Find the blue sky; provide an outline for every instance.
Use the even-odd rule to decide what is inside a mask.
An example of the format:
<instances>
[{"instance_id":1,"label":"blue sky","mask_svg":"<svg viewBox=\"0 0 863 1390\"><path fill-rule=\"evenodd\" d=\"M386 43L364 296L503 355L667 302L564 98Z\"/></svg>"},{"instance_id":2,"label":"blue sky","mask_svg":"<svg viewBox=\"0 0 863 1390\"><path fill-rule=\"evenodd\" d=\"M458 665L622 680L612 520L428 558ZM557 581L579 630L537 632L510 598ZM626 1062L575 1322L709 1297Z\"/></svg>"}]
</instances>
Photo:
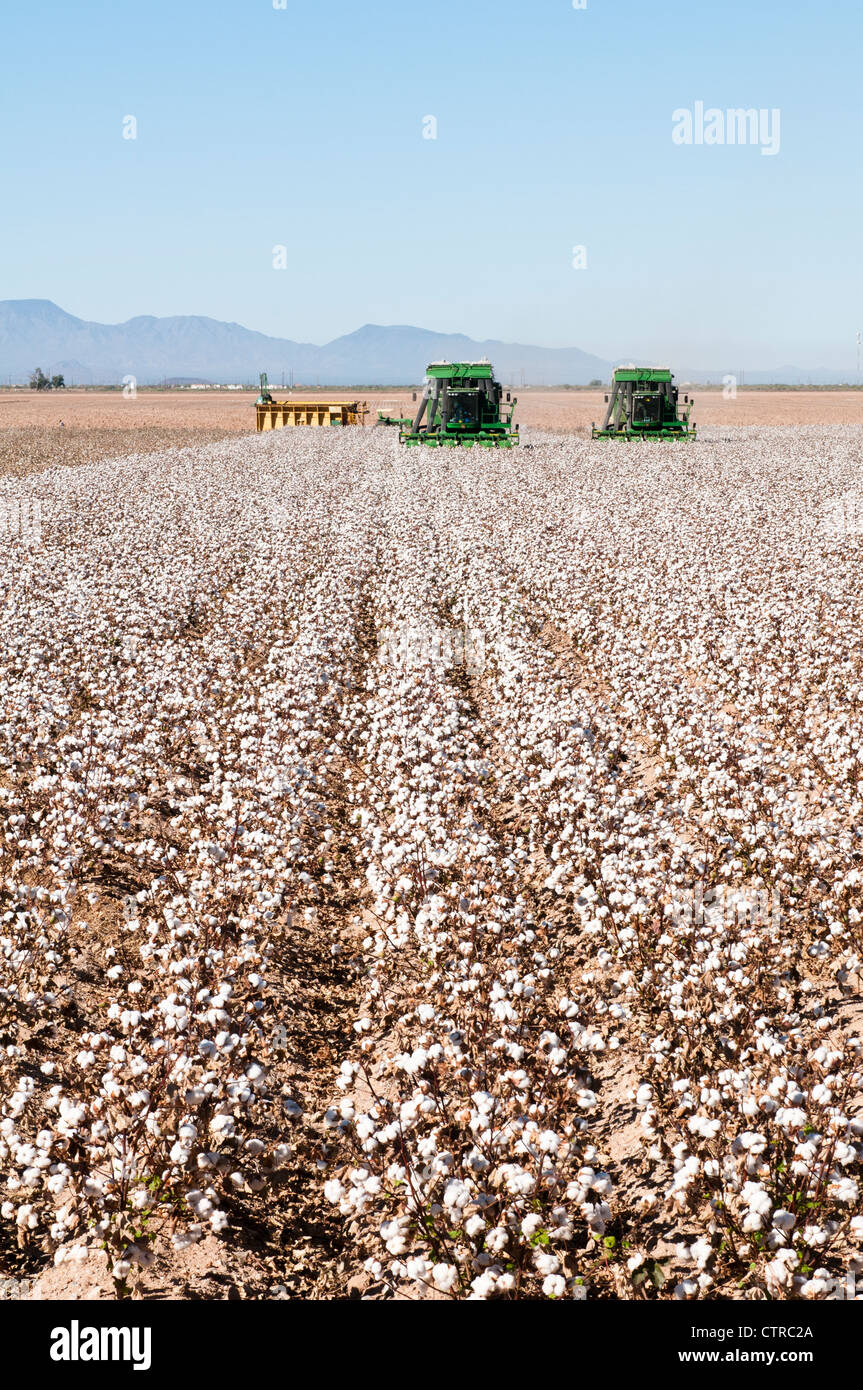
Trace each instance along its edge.
<instances>
[{"instance_id":1,"label":"blue sky","mask_svg":"<svg viewBox=\"0 0 863 1390\"><path fill-rule=\"evenodd\" d=\"M114 323L138 314L201 313L300 341L323 342L368 322L397 323L556 346L576 345L605 357L636 356L696 367L855 366L855 332L863 326L860 266L863 12L857 0L753 0L686 6L661 0L591 0L577 11L570 0L438 2L331 1L198 0L7 6L0 67L1 298L48 297L80 317ZM781 146L773 157L754 146L674 144L671 113L699 102L709 107L781 110ZM288 270L272 268L276 245L287 247ZM586 247L587 269L572 269L572 248ZM136 117L137 139L123 139L123 118ZM437 119L437 139L423 139L423 118Z\"/></svg>"}]
</instances>

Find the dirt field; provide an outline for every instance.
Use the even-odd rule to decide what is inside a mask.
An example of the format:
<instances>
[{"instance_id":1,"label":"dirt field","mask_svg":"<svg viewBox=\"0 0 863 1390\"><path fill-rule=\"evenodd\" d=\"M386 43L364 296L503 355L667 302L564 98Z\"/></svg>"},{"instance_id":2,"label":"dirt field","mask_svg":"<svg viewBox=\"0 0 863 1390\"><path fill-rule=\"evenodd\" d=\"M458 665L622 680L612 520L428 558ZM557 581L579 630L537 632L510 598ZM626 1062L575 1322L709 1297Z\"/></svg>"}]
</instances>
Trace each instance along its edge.
<instances>
[{"instance_id":1,"label":"dirt field","mask_svg":"<svg viewBox=\"0 0 863 1390\"><path fill-rule=\"evenodd\" d=\"M41 394L26 390L0 393L0 431L24 427L58 428L61 421L72 430L186 430L192 432L206 430L210 435L254 431L254 392L184 391L140 391L135 400L127 400L118 392L71 391ZM720 390L694 388L696 424L728 426L863 424L863 391L741 391L736 400L725 400ZM518 393L517 419L523 426L558 432L582 432L603 418L604 395L603 391L527 390ZM371 410L367 421L371 427L380 408L406 414L412 405L412 392L363 392ZM328 395L324 387L320 392L296 393L297 398Z\"/></svg>"},{"instance_id":2,"label":"dirt field","mask_svg":"<svg viewBox=\"0 0 863 1390\"><path fill-rule=\"evenodd\" d=\"M735 400L725 400L721 391L696 387L692 393L696 404L692 417L698 426L741 426L858 424L863 422L863 393L850 391L816 392L741 391ZM552 431L576 432L588 429L592 422L601 423L604 415L605 392L530 391L519 396L517 418L525 425Z\"/></svg>"}]
</instances>

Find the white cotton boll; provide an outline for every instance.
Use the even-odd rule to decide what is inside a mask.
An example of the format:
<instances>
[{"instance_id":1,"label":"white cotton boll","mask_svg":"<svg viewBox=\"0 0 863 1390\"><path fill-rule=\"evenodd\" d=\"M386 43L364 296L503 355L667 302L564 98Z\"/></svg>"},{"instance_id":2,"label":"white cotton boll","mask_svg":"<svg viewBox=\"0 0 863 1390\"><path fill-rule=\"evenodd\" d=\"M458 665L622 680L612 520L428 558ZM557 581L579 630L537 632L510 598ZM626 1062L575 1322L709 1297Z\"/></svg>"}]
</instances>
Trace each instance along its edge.
<instances>
[{"instance_id":1,"label":"white cotton boll","mask_svg":"<svg viewBox=\"0 0 863 1390\"><path fill-rule=\"evenodd\" d=\"M653 1099L653 1088L650 1084L644 1083L638 1089L636 1095L636 1104L642 1108L648 1106Z\"/></svg>"},{"instance_id":2,"label":"white cotton boll","mask_svg":"<svg viewBox=\"0 0 863 1390\"><path fill-rule=\"evenodd\" d=\"M831 1183L829 1187L830 1192L839 1203L850 1204L857 1202L859 1195L859 1186L852 1178L844 1178L836 1182Z\"/></svg>"},{"instance_id":3,"label":"white cotton boll","mask_svg":"<svg viewBox=\"0 0 863 1390\"><path fill-rule=\"evenodd\" d=\"M694 1242L690 1248L689 1253L699 1269L702 1270L706 1268L712 1258L714 1253L712 1245L706 1239L699 1239Z\"/></svg>"},{"instance_id":4,"label":"white cotton boll","mask_svg":"<svg viewBox=\"0 0 863 1390\"><path fill-rule=\"evenodd\" d=\"M710 1119L700 1116L693 1116L688 1123L688 1128L691 1132L699 1135L706 1140L710 1140L714 1139L721 1129L721 1121L717 1119Z\"/></svg>"},{"instance_id":5,"label":"white cotton boll","mask_svg":"<svg viewBox=\"0 0 863 1390\"><path fill-rule=\"evenodd\" d=\"M678 1282L675 1286L673 1292L673 1297L677 1300L688 1300L696 1297L698 1293L699 1287L697 1280L688 1279Z\"/></svg>"},{"instance_id":6,"label":"white cotton boll","mask_svg":"<svg viewBox=\"0 0 863 1390\"><path fill-rule=\"evenodd\" d=\"M804 1228L802 1235L803 1240L806 1245L816 1248L823 1246L827 1242L828 1236L828 1232L821 1227L813 1225L809 1225ZM852 1220L851 1227L851 1232L852 1236L856 1236L854 1229L854 1223ZM861 1218L855 1218L857 1221Z\"/></svg>"},{"instance_id":7,"label":"white cotton boll","mask_svg":"<svg viewBox=\"0 0 863 1390\"><path fill-rule=\"evenodd\" d=\"M559 1298L563 1296L566 1290L566 1282L564 1278L557 1274L550 1274L544 1280L542 1287L542 1291L545 1296L551 1298Z\"/></svg>"},{"instance_id":8,"label":"white cotton boll","mask_svg":"<svg viewBox=\"0 0 863 1390\"><path fill-rule=\"evenodd\" d=\"M797 1107L790 1107L785 1109L777 1109L773 1117L775 1125L786 1130L801 1129L806 1123L807 1117L805 1111Z\"/></svg>"},{"instance_id":9,"label":"white cotton boll","mask_svg":"<svg viewBox=\"0 0 863 1390\"><path fill-rule=\"evenodd\" d=\"M188 1232L177 1232L172 1235L172 1247L175 1252L180 1252L189 1247L201 1239L202 1233L201 1229L195 1230L190 1229Z\"/></svg>"},{"instance_id":10,"label":"white cotton boll","mask_svg":"<svg viewBox=\"0 0 863 1390\"><path fill-rule=\"evenodd\" d=\"M767 1141L762 1135L756 1132L749 1131L737 1136L732 1145L732 1153L746 1152L755 1155L762 1153L767 1148Z\"/></svg>"},{"instance_id":11,"label":"white cotton boll","mask_svg":"<svg viewBox=\"0 0 863 1390\"><path fill-rule=\"evenodd\" d=\"M443 1191L442 1200L444 1206L457 1211L465 1207L471 1201L471 1189L463 1182L452 1177L446 1183Z\"/></svg>"},{"instance_id":12,"label":"white cotton boll","mask_svg":"<svg viewBox=\"0 0 863 1390\"><path fill-rule=\"evenodd\" d=\"M340 1181L333 1179L324 1184L324 1194L327 1201L334 1204L339 1202L345 1193L345 1189Z\"/></svg>"},{"instance_id":13,"label":"white cotton boll","mask_svg":"<svg viewBox=\"0 0 863 1390\"><path fill-rule=\"evenodd\" d=\"M236 1124L233 1116L225 1114L215 1114L211 1120L209 1126L210 1132L222 1138L229 1138L234 1136L236 1132Z\"/></svg>"},{"instance_id":14,"label":"white cotton boll","mask_svg":"<svg viewBox=\"0 0 863 1390\"><path fill-rule=\"evenodd\" d=\"M492 1296L495 1292L497 1280L496 1275L489 1271L472 1280L471 1285L472 1292L471 1299L484 1300Z\"/></svg>"},{"instance_id":15,"label":"white cotton boll","mask_svg":"<svg viewBox=\"0 0 863 1390\"><path fill-rule=\"evenodd\" d=\"M791 1283L793 1271L798 1262L799 1256L792 1250L784 1249L779 1251L773 1260L765 1266L764 1274L768 1288L775 1291L788 1287Z\"/></svg>"},{"instance_id":16,"label":"white cotton boll","mask_svg":"<svg viewBox=\"0 0 863 1390\"><path fill-rule=\"evenodd\" d=\"M793 1213L782 1210L775 1210L772 1216L772 1224L778 1230L785 1232L792 1230L795 1224L796 1219Z\"/></svg>"},{"instance_id":17,"label":"white cotton boll","mask_svg":"<svg viewBox=\"0 0 863 1390\"><path fill-rule=\"evenodd\" d=\"M442 1292L450 1292L454 1287L458 1278L458 1272L456 1266L448 1263L436 1263L431 1270L431 1279L436 1288Z\"/></svg>"},{"instance_id":18,"label":"white cotton boll","mask_svg":"<svg viewBox=\"0 0 863 1390\"><path fill-rule=\"evenodd\" d=\"M821 1300L832 1291L834 1285L833 1278L825 1270L822 1275L820 1271L816 1271L812 1278L805 1280L799 1287L799 1291L803 1298L810 1300Z\"/></svg>"},{"instance_id":19,"label":"white cotton boll","mask_svg":"<svg viewBox=\"0 0 863 1390\"><path fill-rule=\"evenodd\" d=\"M493 1254L500 1254L506 1249L509 1239L509 1232L503 1227L497 1226L492 1229L485 1238L485 1247Z\"/></svg>"},{"instance_id":20,"label":"white cotton boll","mask_svg":"<svg viewBox=\"0 0 863 1390\"><path fill-rule=\"evenodd\" d=\"M772 1208L772 1203L769 1195L760 1183L746 1182L741 1191L741 1200L754 1212L764 1215L769 1214Z\"/></svg>"},{"instance_id":21,"label":"white cotton boll","mask_svg":"<svg viewBox=\"0 0 863 1390\"><path fill-rule=\"evenodd\" d=\"M587 1203L582 1208L582 1213L593 1233L604 1236L607 1222L611 1219L611 1210L607 1203L599 1203L593 1204Z\"/></svg>"}]
</instances>

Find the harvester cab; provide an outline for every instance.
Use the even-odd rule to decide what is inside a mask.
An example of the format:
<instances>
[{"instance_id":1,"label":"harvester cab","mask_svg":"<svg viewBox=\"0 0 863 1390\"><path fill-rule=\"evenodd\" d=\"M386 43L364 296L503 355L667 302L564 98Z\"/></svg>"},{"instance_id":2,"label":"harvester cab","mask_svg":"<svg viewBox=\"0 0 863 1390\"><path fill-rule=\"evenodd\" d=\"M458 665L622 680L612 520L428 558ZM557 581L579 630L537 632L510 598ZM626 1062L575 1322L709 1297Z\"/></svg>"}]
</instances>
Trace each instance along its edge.
<instances>
[{"instance_id":1,"label":"harvester cab","mask_svg":"<svg viewBox=\"0 0 863 1390\"><path fill-rule=\"evenodd\" d=\"M434 362L428 366L425 386L413 422L402 422L398 440L409 446L424 444L434 447L513 447L519 443L518 425L511 423L516 402L494 378L492 366L486 359L478 362ZM504 406L504 393L509 410Z\"/></svg>"},{"instance_id":2,"label":"harvester cab","mask_svg":"<svg viewBox=\"0 0 863 1390\"><path fill-rule=\"evenodd\" d=\"M645 439L696 439L696 426L689 419L693 403L685 396L682 414L678 405L679 393L670 370L663 368L633 368L617 368L614 373L610 397L606 397L608 407L602 429L592 428L592 438Z\"/></svg>"}]
</instances>

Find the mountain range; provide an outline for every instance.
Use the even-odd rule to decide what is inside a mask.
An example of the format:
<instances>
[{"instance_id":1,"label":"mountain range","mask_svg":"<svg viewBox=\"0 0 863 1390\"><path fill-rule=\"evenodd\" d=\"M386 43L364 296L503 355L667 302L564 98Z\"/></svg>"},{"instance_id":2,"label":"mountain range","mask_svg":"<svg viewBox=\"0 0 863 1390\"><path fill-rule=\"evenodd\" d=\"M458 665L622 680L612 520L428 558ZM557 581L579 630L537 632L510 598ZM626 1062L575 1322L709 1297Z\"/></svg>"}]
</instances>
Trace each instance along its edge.
<instances>
[{"instance_id":1,"label":"mountain range","mask_svg":"<svg viewBox=\"0 0 863 1390\"><path fill-rule=\"evenodd\" d=\"M611 362L577 348L551 348L492 340L477 341L461 334L445 334L410 326L368 325L322 346L269 336L238 325L200 316L136 317L115 326L86 321L64 311L48 299L0 300L0 383L24 383L38 366L49 375L63 374L68 385L118 384L128 375L144 386L172 378L226 384L256 382L259 373L266 370L273 384L292 378L297 385L410 385L420 382L430 361L490 359L500 380L518 385L584 385L596 379L607 382L615 365L632 359L628 355ZM806 371L790 366L767 371L746 371L746 383L836 382L836 371ZM707 372L672 366L679 381L717 381L734 367Z\"/></svg>"}]
</instances>

